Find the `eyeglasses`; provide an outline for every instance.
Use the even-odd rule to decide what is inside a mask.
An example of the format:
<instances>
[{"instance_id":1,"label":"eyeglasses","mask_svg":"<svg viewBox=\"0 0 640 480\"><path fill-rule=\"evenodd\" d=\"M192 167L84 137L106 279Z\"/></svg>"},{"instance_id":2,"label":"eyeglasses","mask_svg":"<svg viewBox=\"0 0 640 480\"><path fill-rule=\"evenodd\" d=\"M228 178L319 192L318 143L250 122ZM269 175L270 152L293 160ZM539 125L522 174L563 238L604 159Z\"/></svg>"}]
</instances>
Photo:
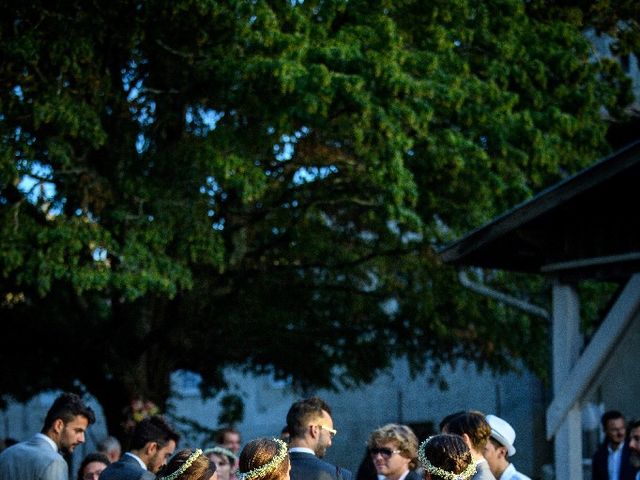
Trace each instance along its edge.
<instances>
[{"instance_id":1,"label":"eyeglasses","mask_svg":"<svg viewBox=\"0 0 640 480\"><path fill-rule=\"evenodd\" d=\"M333 429L323 425L318 425L319 428L328 432L330 436L331 439L333 439L337 433L337 430Z\"/></svg>"},{"instance_id":2,"label":"eyeglasses","mask_svg":"<svg viewBox=\"0 0 640 480\"><path fill-rule=\"evenodd\" d=\"M389 448L382 447L378 448L379 447L369 448L369 452L372 458L379 454L385 459L389 459L393 454L399 453L402 451L400 450L392 450Z\"/></svg>"}]
</instances>

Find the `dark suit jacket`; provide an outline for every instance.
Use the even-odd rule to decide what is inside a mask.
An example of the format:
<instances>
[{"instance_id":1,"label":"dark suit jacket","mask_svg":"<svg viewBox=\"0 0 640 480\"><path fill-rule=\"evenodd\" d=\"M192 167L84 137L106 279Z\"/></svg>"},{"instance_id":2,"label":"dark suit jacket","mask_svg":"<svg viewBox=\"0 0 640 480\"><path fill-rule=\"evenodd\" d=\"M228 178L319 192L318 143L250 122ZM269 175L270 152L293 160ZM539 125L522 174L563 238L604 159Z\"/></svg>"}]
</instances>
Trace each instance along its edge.
<instances>
[{"instance_id":1,"label":"dark suit jacket","mask_svg":"<svg viewBox=\"0 0 640 480\"><path fill-rule=\"evenodd\" d=\"M592 457L592 480L609 480L608 469L608 444L606 441L600 445ZM620 480L635 480L637 469L632 466L629 459L630 455L628 444L626 440L622 447L620 470Z\"/></svg>"},{"instance_id":2,"label":"dark suit jacket","mask_svg":"<svg viewBox=\"0 0 640 480\"><path fill-rule=\"evenodd\" d=\"M149 471L142 468L136 460L130 456L125 454L118 461L113 463L103 470L100 476L100 480L155 480L155 475Z\"/></svg>"},{"instance_id":3,"label":"dark suit jacket","mask_svg":"<svg viewBox=\"0 0 640 480\"><path fill-rule=\"evenodd\" d=\"M422 480L422 478L418 471L414 470L410 470L404 480Z\"/></svg>"},{"instance_id":4,"label":"dark suit jacket","mask_svg":"<svg viewBox=\"0 0 640 480\"><path fill-rule=\"evenodd\" d=\"M324 461L309 453L301 452L289 452L291 466L290 479L293 480L352 480L352 473L348 470L336 466Z\"/></svg>"}]
</instances>

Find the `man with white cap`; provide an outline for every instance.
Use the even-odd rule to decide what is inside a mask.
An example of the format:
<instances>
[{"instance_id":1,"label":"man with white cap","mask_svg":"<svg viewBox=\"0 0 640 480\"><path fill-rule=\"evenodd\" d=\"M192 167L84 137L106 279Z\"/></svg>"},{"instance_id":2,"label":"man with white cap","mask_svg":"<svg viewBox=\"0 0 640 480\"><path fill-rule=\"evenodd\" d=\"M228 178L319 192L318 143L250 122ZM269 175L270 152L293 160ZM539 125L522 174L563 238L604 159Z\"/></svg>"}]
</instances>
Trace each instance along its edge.
<instances>
[{"instance_id":1,"label":"man with white cap","mask_svg":"<svg viewBox=\"0 0 640 480\"><path fill-rule=\"evenodd\" d=\"M497 480L532 480L527 476L518 472L513 464L506 459L515 454L516 450L513 444L515 440L516 434L510 424L503 419L494 415L487 415L486 419L491 428L491 434L484 451L484 455L489 465L491 471Z\"/></svg>"}]
</instances>

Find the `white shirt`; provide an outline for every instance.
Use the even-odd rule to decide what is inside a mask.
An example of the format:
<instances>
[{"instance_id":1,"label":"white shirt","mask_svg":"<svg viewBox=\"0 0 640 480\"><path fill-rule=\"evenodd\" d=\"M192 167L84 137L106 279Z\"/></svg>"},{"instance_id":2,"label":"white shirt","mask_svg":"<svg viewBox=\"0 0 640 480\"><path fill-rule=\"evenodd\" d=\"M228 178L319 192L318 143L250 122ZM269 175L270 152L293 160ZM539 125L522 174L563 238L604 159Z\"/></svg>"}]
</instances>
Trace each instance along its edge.
<instances>
[{"instance_id":1,"label":"white shirt","mask_svg":"<svg viewBox=\"0 0 640 480\"><path fill-rule=\"evenodd\" d=\"M498 480L531 480L530 477L518 472L517 471L511 462L504 471Z\"/></svg>"},{"instance_id":2,"label":"white shirt","mask_svg":"<svg viewBox=\"0 0 640 480\"><path fill-rule=\"evenodd\" d=\"M58 452L58 448L55 442L48 436L41 433L36 433L36 435L35 436L43 439L46 440L48 444L52 447L55 452Z\"/></svg>"},{"instance_id":3,"label":"white shirt","mask_svg":"<svg viewBox=\"0 0 640 480\"><path fill-rule=\"evenodd\" d=\"M617 449L613 450L610 445L608 448L608 470L609 480L619 480L620 474L620 470L622 450L622 443L620 443Z\"/></svg>"},{"instance_id":4,"label":"white shirt","mask_svg":"<svg viewBox=\"0 0 640 480\"><path fill-rule=\"evenodd\" d=\"M125 452L125 455L128 455L134 458L140 465L144 470L147 470L147 467L145 463L136 455L130 452Z\"/></svg>"},{"instance_id":5,"label":"white shirt","mask_svg":"<svg viewBox=\"0 0 640 480\"><path fill-rule=\"evenodd\" d=\"M288 449L289 452L293 452L308 453L313 454L315 457L315 453L312 449L304 447L293 447Z\"/></svg>"}]
</instances>

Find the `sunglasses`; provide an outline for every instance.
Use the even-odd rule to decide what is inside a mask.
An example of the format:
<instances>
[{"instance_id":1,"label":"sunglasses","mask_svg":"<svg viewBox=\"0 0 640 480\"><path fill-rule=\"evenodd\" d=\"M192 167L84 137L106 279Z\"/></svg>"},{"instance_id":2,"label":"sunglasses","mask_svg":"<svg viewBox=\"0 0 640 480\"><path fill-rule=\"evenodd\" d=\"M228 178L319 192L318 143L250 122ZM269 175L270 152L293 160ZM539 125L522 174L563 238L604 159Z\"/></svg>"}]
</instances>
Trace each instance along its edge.
<instances>
[{"instance_id":1,"label":"sunglasses","mask_svg":"<svg viewBox=\"0 0 640 480\"><path fill-rule=\"evenodd\" d=\"M390 448L386 448L382 447L381 448L375 447L369 449L369 452L372 458L379 454L380 455L385 459L389 459L393 454L402 452L400 451L402 450L391 450Z\"/></svg>"}]
</instances>

